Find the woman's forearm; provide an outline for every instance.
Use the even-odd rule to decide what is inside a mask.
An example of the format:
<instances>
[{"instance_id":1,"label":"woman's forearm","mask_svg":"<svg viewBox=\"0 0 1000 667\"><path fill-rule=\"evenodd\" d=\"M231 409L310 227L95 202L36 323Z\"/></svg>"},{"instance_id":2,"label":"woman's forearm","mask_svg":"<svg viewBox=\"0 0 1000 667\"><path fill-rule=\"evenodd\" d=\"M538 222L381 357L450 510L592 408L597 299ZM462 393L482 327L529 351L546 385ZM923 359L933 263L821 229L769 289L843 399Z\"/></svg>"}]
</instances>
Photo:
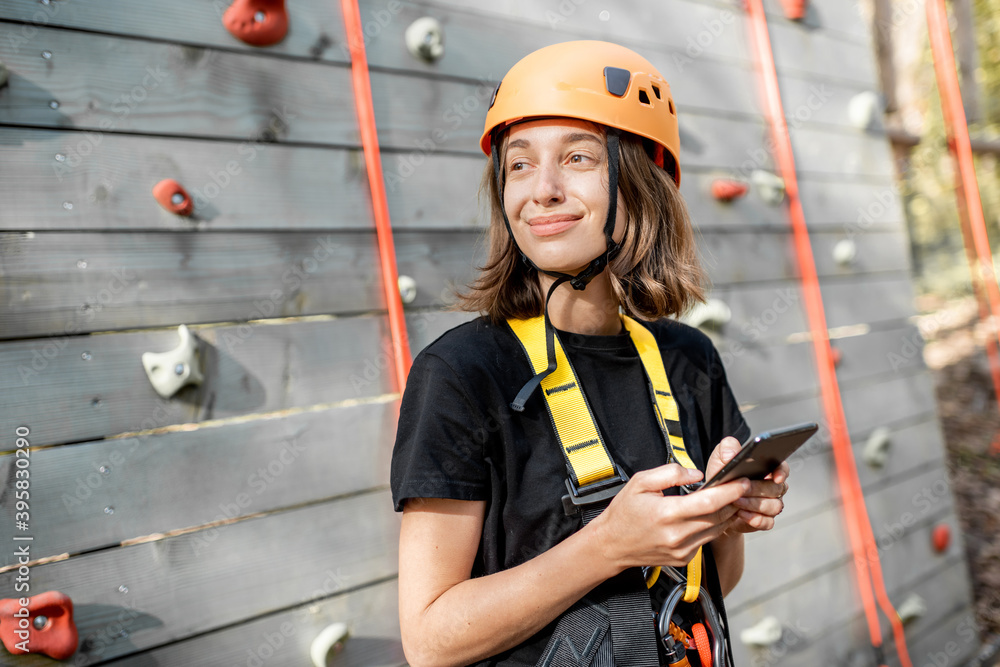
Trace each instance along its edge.
<instances>
[{"instance_id":1,"label":"woman's forearm","mask_svg":"<svg viewBox=\"0 0 1000 667\"><path fill-rule=\"evenodd\" d=\"M712 541L712 550L719 576L720 586L724 597L736 587L742 576L744 567L744 537L742 533L731 531L724 534Z\"/></svg>"},{"instance_id":2,"label":"woman's forearm","mask_svg":"<svg viewBox=\"0 0 1000 667\"><path fill-rule=\"evenodd\" d=\"M585 528L544 553L516 567L483 577L468 579L449 588L427 607L404 633L407 640L407 657L414 667L426 665L465 665L512 648L526 640L550 623L593 588L621 571L600 553L591 530Z\"/></svg>"}]
</instances>

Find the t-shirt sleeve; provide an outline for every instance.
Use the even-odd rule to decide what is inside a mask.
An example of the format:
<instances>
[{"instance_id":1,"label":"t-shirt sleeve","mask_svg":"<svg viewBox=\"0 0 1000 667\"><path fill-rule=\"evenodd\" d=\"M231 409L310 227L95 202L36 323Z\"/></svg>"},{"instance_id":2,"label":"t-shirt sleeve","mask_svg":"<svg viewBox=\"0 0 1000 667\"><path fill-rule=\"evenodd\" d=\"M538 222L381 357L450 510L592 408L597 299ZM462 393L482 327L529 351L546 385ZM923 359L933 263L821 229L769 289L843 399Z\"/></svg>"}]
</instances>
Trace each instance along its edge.
<instances>
[{"instance_id":1,"label":"t-shirt sleeve","mask_svg":"<svg viewBox=\"0 0 1000 667\"><path fill-rule=\"evenodd\" d=\"M482 409L477 407L461 378L445 360L425 350L414 360L402 399L391 465L390 482L395 510L401 512L407 498L443 498L463 500L486 500L489 496L490 469L485 459L482 435L488 431L482 428Z\"/></svg>"}]
</instances>

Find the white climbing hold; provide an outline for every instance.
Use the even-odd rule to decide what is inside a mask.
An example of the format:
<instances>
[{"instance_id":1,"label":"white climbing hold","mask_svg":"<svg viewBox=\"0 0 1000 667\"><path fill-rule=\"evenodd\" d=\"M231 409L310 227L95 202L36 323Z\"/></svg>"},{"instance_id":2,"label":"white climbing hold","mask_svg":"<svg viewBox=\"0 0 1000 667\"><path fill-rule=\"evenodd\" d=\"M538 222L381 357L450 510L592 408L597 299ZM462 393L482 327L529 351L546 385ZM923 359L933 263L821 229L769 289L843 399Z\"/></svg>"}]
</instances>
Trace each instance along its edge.
<instances>
[{"instance_id":1,"label":"white climbing hold","mask_svg":"<svg viewBox=\"0 0 1000 667\"><path fill-rule=\"evenodd\" d=\"M891 443L891 432L889 428L885 427L878 427L868 437L863 453L863 458L868 465L873 468L881 468L887 462L889 454L889 447Z\"/></svg>"},{"instance_id":2,"label":"white climbing hold","mask_svg":"<svg viewBox=\"0 0 1000 667\"><path fill-rule=\"evenodd\" d=\"M876 93L872 91L865 91L854 95L848 104L848 117L851 124L855 127L861 130L866 130L874 126L877 118L877 114L881 111L882 105L881 97Z\"/></svg>"},{"instance_id":3,"label":"white climbing hold","mask_svg":"<svg viewBox=\"0 0 1000 667\"><path fill-rule=\"evenodd\" d=\"M334 623L323 629L313 641L310 647L310 657L314 667L327 667L329 656L343 649L343 643L347 638L349 634L347 626L343 623Z\"/></svg>"},{"instance_id":4,"label":"white climbing hold","mask_svg":"<svg viewBox=\"0 0 1000 667\"><path fill-rule=\"evenodd\" d=\"M896 610L901 622L905 625L925 615L928 610L925 602L923 598L914 592L902 602Z\"/></svg>"},{"instance_id":5,"label":"white climbing hold","mask_svg":"<svg viewBox=\"0 0 1000 667\"><path fill-rule=\"evenodd\" d=\"M405 304L410 304L417 298L417 283L413 278L405 275L400 275L397 280L402 302Z\"/></svg>"},{"instance_id":6,"label":"white climbing hold","mask_svg":"<svg viewBox=\"0 0 1000 667\"><path fill-rule=\"evenodd\" d=\"M444 37L442 25L435 19L431 17L421 17L408 26L405 32L404 37L407 48L414 58L430 63L434 63L444 55Z\"/></svg>"},{"instance_id":7,"label":"white climbing hold","mask_svg":"<svg viewBox=\"0 0 1000 667\"><path fill-rule=\"evenodd\" d=\"M843 267L849 266L855 259L857 255L857 248L855 242L851 239L842 239L834 246L833 253L833 257L837 264Z\"/></svg>"},{"instance_id":8,"label":"white climbing hold","mask_svg":"<svg viewBox=\"0 0 1000 667\"><path fill-rule=\"evenodd\" d=\"M783 628L781 623L775 616L768 616L753 626L745 629L740 632L740 641L749 646L766 647L775 644L781 639L783 632Z\"/></svg>"},{"instance_id":9,"label":"white climbing hold","mask_svg":"<svg viewBox=\"0 0 1000 667\"><path fill-rule=\"evenodd\" d=\"M707 325L712 328L718 328L730 321L732 317L731 310L725 302L717 299L710 299L703 303L698 303L689 310L684 316L680 318L682 322L694 327L699 328Z\"/></svg>"},{"instance_id":10,"label":"white climbing hold","mask_svg":"<svg viewBox=\"0 0 1000 667\"><path fill-rule=\"evenodd\" d=\"M163 398L170 398L185 385L190 384L200 385L204 379L199 366L198 341L182 323L178 329L180 344L175 349L160 353L147 352L142 354L141 361L148 377L156 392Z\"/></svg>"},{"instance_id":11,"label":"white climbing hold","mask_svg":"<svg viewBox=\"0 0 1000 667\"><path fill-rule=\"evenodd\" d=\"M763 170L754 170L751 175L751 181L754 185L760 197L766 202L772 205L777 205L783 201L785 193L785 182L781 177L771 172Z\"/></svg>"}]
</instances>

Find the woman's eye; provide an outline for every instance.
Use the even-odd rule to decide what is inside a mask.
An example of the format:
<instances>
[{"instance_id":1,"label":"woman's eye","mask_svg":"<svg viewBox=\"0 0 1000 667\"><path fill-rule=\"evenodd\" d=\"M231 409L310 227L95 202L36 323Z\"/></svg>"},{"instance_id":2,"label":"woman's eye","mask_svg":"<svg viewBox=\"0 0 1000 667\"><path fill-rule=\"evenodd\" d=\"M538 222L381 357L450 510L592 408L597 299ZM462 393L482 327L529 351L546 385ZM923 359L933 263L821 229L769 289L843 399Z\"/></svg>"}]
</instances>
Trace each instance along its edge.
<instances>
[{"instance_id":1,"label":"woman's eye","mask_svg":"<svg viewBox=\"0 0 1000 667\"><path fill-rule=\"evenodd\" d=\"M510 167L510 171L519 171L524 167L524 163L522 162L514 162L516 163L512 163Z\"/></svg>"},{"instance_id":2,"label":"woman's eye","mask_svg":"<svg viewBox=\"0 0 1000 667\"><path fill-rule=\"evenodd\" d=\"M578 164L582 163L588 159L587 156L580 154L574 154L569 159L570 163Z\"/></svg>"}]
</instances>

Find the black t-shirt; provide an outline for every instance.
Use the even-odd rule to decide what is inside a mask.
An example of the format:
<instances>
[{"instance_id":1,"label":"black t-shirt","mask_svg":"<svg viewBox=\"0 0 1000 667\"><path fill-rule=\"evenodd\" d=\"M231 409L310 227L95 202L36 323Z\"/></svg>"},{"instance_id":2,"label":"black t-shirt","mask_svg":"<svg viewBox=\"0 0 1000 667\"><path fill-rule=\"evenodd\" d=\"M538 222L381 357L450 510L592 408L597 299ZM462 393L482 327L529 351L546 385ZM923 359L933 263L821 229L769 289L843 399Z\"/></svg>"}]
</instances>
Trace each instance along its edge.
<instances>
[{"instance_id":1,"label":"black t-shirt","mask_svg":"<svg viewBox=\"0 0 1000 667\"><path fill-rule=\"evenodd\" d=\"M401 511L407 498L437 498L486 501L486 515L472 576L483 576L514 567L543 552L581 528L580 516L566 516L560 499L565 493L566 465L540 390L533 394L520 414L508 406L533 373L523 349L509 327L480 318L449 330L421 352L414 361L402 399L391 469L391 488L396 511ZM613 459L628 475L667 463L666 447L655 417L644 372L630 336L625 332L613 336L557 333L578 378ZM730 389L717 351L704 333L671 319L644 324L654 333L678 407L685 443L692 460L701 471L714 448L727 435L744 442L750 433ZM520 646L480 664L534 665L554 629L554 622ZM717 576L709 566L707 588L718 596ZM653 588L651 597L662 602L664 593Z\"/></svg>"}]
</instances>

